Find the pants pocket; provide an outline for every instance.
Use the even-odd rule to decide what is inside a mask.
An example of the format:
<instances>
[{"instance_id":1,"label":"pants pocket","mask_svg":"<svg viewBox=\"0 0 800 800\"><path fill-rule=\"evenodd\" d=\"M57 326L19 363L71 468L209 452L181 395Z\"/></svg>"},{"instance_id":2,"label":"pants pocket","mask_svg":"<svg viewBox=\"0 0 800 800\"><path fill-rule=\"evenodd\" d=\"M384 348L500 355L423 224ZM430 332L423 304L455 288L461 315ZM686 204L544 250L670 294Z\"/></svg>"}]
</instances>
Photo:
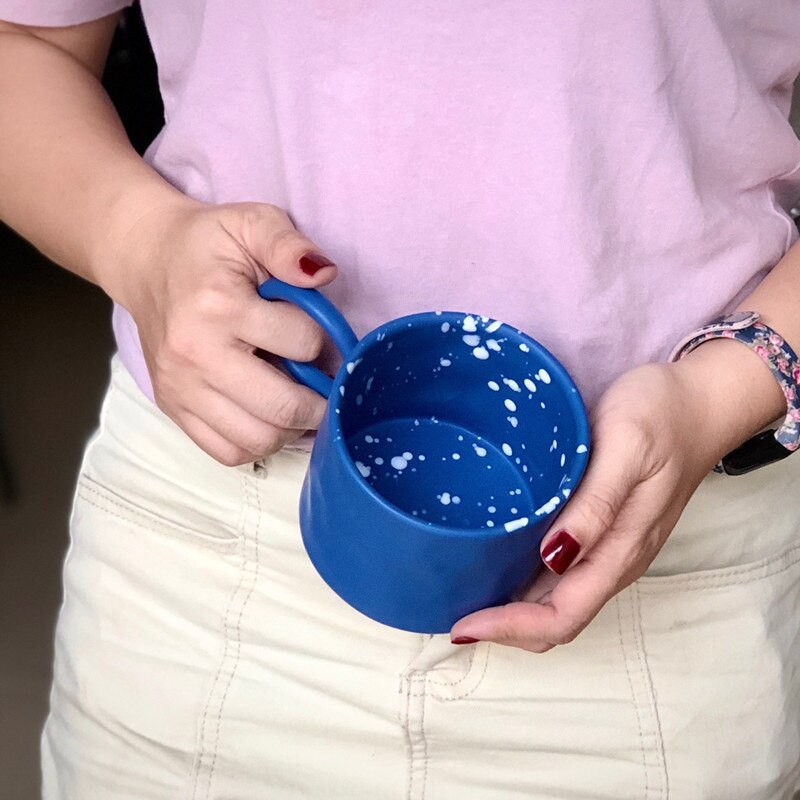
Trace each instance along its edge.
<instances>
[{"instance_id":1,"label":"pants pocket","mask_svg":"<svg viewBox=\"0 0 800 800\"><path fill-rule=\"evenodd\" d=\"M642 578L632 589L642 634L643 648L654 691L665 750L671 797L727 800L788 800L800 786L800 595L800 542L767 559L738 566L679 575Z\"/></svg>"}]
</instances>

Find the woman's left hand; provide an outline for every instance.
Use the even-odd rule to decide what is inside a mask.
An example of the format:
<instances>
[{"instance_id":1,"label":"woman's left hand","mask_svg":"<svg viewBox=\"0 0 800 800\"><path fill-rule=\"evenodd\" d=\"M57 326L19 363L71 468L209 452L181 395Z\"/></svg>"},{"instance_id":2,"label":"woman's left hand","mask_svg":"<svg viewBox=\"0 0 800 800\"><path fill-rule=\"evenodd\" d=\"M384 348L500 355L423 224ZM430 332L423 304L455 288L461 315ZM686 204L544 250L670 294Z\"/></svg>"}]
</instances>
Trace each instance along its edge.
<instances>
[{"instance_id":1,"label":"woman's left hand","mask_svg":"<svg viewBox=\"0 0 800 800\"><path fill-rule=\"evenodd\" d=\"M709 410L703 373L682 363L643 365L624 374L605 392L592 416L593 452L583 481L542 542L542 558L547 567L520 601L475 612L455 623L450 635L456 644L474 640L491 641L540 653L573 640L598 613L604 604L644 573L666 540L696 488L726 450L715 425L709 423ZM753 358L738 343L723 343L743 351L746 358Z\"/></svg>"}]
</instances>

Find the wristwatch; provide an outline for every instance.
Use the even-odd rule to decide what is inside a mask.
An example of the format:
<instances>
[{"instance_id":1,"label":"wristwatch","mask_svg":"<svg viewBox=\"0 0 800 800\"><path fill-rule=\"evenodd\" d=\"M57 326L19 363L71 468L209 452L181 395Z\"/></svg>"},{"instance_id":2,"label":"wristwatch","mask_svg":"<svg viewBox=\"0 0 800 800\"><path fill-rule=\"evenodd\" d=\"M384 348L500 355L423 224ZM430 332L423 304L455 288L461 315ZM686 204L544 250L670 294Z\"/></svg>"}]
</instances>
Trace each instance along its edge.
<instances>
[{"instance_id":1,"label":"wristwatch","mask_svg":"<svg viewBox=\"0 0 800 800\"><path fill-rule=\"evenodd\" d=\"M714 471L731 475L741 475L763 466L784 459L800 448L800 361L790 345L774 330L762 322L757 312L743 311L720 316L683 338L675 347L669 356L668 361L676 361L703 343L714 338L729 338L747 345L767 363L783 392L787 402L787 414L779 428L762 431L728 454L716 466Z\"/></svg>"}]
</instances>

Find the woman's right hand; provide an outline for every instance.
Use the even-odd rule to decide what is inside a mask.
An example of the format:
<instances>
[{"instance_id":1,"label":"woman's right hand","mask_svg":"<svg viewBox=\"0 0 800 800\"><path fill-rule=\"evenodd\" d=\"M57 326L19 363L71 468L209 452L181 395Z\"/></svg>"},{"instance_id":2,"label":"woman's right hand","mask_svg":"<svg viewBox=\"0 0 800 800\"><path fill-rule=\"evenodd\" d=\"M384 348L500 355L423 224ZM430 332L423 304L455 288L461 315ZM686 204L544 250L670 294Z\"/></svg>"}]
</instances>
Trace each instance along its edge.
<instances>
[{"instance_id":1,"label":"woman's right hand","mask_svg":"<svg viewBox=\"0 0 800 800\"><path fill-rule=\"evenodd\" d=\"M105 251L113 254L113 274L102 287L130 312L137 325L157 405L181 427L196 444L221 463L231 466L251 462L270 454L320 424L325 404L323 397L298 384L258 356L256 349L294 360L311 361L319 355L323 342L323 332L306 314L288 303L263 301L257 294L257 286L271 276L301 287L320 287L336 278L336 266L295 229L285 212L271 205L251 203L207 205L184 199L148 211Z\"/></svg>"}]
</instances>

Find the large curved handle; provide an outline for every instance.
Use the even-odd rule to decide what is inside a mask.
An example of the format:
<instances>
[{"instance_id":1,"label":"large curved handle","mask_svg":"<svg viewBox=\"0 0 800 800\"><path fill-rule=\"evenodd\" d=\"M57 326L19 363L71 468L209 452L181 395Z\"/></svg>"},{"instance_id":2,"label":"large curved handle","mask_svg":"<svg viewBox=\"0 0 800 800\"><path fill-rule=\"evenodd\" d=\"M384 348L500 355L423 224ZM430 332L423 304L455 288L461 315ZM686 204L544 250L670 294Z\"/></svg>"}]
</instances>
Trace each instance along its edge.
<instances>
[{"instance_id":1,"label":"large curved handle","mask_svg":"<svg viewBox=\"0 0 800 800\"><path fill-rule=\"evenodd\" d=\"M358 338L346 320L334 305L317 290L293 286L273 277L262 283L258 288L258 293L263 299L288 301L298 306L316 321L330 337L345 360L358 342ZM327 398L330 394L333 382L331 378L315 367L307 363L282 359L289 373L300 382Z\"/></svg>"}]
</instances>

